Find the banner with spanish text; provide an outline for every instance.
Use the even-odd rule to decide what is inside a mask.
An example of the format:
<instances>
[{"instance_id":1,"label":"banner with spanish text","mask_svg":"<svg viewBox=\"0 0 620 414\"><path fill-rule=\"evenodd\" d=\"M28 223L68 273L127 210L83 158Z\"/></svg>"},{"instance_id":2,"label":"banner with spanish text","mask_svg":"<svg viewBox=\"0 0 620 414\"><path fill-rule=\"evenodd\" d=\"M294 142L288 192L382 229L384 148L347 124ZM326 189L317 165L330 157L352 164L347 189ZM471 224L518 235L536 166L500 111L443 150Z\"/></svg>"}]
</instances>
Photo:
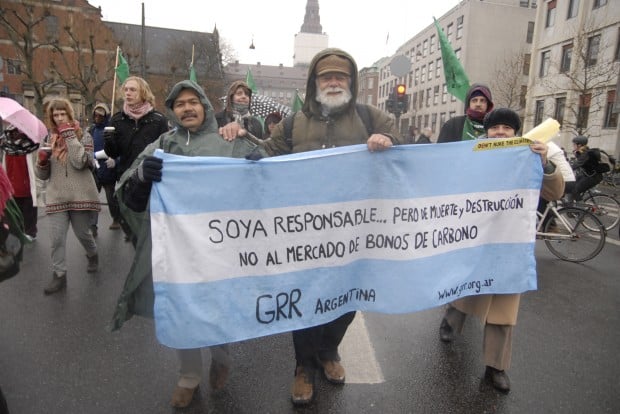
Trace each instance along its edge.
<instances>
[{"instance_id":1,"label":"banner with spanish text","mask_svg":"<svg viewBox=\"0 0 620 414\"><path fill-rule=\"evenodd\" d=\"M251 161L216 157L184 157L156 152L164 161L162 181L153 185L150 203L153 248L152 252L156 332L160 343L175 348L194 348L238 341L323 324L349 311L407 313L432 308L465 296L492 293L516 293L536 289L536 270L534 254L536 210L542 177L541 159L520 139L457 142L437 145L401 145L382 152L369 152L364 144Z\"/></svg>"}]
</instances>

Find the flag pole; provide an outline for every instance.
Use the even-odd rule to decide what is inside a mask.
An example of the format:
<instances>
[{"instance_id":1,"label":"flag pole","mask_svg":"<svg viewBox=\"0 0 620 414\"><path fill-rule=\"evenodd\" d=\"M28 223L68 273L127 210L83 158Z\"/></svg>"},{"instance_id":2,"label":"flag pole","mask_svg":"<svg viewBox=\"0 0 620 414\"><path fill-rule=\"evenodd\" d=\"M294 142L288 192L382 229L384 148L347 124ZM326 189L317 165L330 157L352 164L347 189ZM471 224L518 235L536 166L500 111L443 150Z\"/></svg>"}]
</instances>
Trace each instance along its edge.
<instances>
[{"instance_id":1,"label":"flag pole","mask_svg":"<svg viewBox=\"0 0 620 414\"><path fill-rule=\"evenodd\" d=\"M110 115L114 115L114 108L115 96L116 86L117 74L116 69L118 66L118 61L119 51L120 47L117 45L116 55L114 69L113 88L112 95L112 99L110 107L111 109Z\"/></svg>"},{"instance_id":2,"label":"flag pole","mask_svg":"<svg viewBox=\"0 0 620 414\"><path fill-rule=\"evenodd\" d=\"M192 48L192 52L191 63L192 67L194 63L194 49L195 45L193 43Z\"/></svg>"}]
</instances>

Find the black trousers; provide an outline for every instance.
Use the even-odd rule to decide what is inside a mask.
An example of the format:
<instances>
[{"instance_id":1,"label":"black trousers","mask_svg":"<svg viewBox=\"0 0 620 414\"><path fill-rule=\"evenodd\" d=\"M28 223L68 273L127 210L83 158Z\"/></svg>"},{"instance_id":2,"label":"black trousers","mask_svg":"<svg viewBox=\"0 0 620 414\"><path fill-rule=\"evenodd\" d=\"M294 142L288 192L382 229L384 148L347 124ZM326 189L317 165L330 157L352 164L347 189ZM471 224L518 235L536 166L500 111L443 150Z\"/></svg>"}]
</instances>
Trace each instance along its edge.
<instances>
[{"instance_id":1,"label":"black trousers","mask_svg":"<svg viewBox=\"0 0 620 414\"><path fill-rule=\"evenodd\" d=\"M33 206L33 201L32 197L15 197L14 199L20 210L22 214L24 221L25 233L32 237L36 237L37 233L38 207Z\"/></svg>"},{"instance_id":2,"label":"black trousers","mask_svg":"<svg viewBox=\"0 0 620 414\"><path fill-rule=\"evenodd\" d=\"M298 366L301 365L308 367L314 366L317 357L323 360L332 360L339 361L338 347L342 340L348 327L355 317L355 312L349 312L332 321L325 324L292 332L295 351L296 362Z\"/></svg>"}]
</instances>

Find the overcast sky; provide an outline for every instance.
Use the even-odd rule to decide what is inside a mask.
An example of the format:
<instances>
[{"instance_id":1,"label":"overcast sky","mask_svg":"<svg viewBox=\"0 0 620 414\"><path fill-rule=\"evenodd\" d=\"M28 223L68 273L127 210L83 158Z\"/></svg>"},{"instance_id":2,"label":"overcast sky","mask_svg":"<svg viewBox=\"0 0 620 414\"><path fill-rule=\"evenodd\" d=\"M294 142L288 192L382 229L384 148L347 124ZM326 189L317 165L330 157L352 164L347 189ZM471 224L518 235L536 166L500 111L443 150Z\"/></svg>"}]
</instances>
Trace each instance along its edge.
<instances>
[{"instance_id":1,"label":"overcast sky","mask_svg":"<svg viewBox=\"0 0 620 414\"><path fill-rule=\"evenodd\" d=\"M103 20L141 25L141 3L145 5L145 25L150 26L205 32L212 32L216 24L221 37L234 49L240 62L293 66L294 35L300 31L305 12L306 0L238 0L234 1L176 0L89 0L90 4L96 7L101 5ZM396 0L382 0L375 2L364 2L348 0L319 0L319 12L323 32L329 36L328 47L339 47L350 53L356 60L359 68L369 66L379 58L394 54L396 49L417 33L433 23L433 16L438 18L458 4L460 0L434 0L428 1ZM248 49L253 40L255 50Z\"/></svg>"}]
</instances>

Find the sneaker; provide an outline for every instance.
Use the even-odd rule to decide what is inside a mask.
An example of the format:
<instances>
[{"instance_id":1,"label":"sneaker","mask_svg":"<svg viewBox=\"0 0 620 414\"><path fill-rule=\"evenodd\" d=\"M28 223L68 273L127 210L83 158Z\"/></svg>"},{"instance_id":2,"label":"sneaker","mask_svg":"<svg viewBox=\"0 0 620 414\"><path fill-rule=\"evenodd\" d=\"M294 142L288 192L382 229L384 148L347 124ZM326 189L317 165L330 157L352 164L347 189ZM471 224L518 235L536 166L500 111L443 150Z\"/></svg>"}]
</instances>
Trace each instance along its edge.
<instances>
[{"instance_id":1,"label":"sneaker","mask_svg":"<svg viewBox=\"0 0 620 414\"><path fill-rule=\"evenodd\" d=\"M226 365L212 359L209 373L209 377L210 385L213 390L219 390L223 389L227 381L229 374L229 366Z\"/></svg>"},{"instance_id":2,"label":"sneaker","mask_svg":"<svg viewBox=\"0 0 620 414\"><path fill-rule=\"evenodd\" d=\"M320 364L323 369L324 374L327 380L332 383L339 384L343 384L345 381L345 370L339 361L331 360L319 360Z\"/></svg>"},{"instance_id":3,"label":"sneaker","mask_svg":"<svg viewBox=\"0 0 620 414\"><path fill-rule=\"evenodd\" d=\"M195 392L198 387L192 388L187 388L181 387L177 385L174 390L172 396L170 404L174 407L179 408L184 408L190 405L193 398Z\"/></svg>"},{"instance_id":4,"label":"sneaker","mask_svg":"<svg viewBox=\"0 0 620 414\"><path fill-rule=\"evenodd\" d=\"M111 225L109 227L110 230L117 230L121 228L120 224L116 221L113 221Z\"/></svg>"},{"instance_id":5,"label":"sneaker","mask_svg":"<svg viewBox=\"0 0 620 414\"><path fill-rule=\"evenodd\" d=\"M295 376L291 391L291 400L294 405L304 405L310 403L314 395L314 370L310 368L302 366L297 366L295 372Z\"/></svg>"},{"instance_id":6,"label":"sneaker","mask_svg":"<svg viewBox=\"0 0 620 414\"><path fill-rule=\"evenodd\" d=\"M53 273L53 277L51 282L44 289L44 294L49 295L57 292L66 288L66 274L60 275Z\"/></svg>"},{"instance_id":7,"label":"sneaker","mask_svg":"<svg viewBox=\"0 0 620 414\"><path fill-rule=\"evenodd\" d=\"M98 268L98 254L96 254L92 256L87 256L88 261L87 268L87 273L92 273L97 272Z\"/></svg>"}]
</instances>

